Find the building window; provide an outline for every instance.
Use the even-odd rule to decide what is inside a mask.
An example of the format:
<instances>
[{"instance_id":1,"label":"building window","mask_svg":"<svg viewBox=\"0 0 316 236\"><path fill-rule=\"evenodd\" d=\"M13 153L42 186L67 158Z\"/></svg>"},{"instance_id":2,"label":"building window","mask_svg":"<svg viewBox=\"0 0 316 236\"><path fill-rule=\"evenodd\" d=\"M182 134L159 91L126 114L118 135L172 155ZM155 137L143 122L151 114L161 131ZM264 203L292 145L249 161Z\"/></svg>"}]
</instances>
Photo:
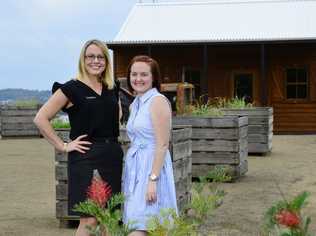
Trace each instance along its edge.
<instances>
[{"instance_id":1,"label":"building window","mask_svg":"<svg viewBox=\"0 0 316 236\"><path fill-rule=\"evenodd\" d=\"M189 68L185 68L184 81L190 83L194 85L194 95L195 99L200 99L198 98L202 95L201 92L200 83L201 85L201 74L200 70L196 69Z\"/></svg>"},{"instance_id":2,"label":"building window","mask_svg":"<svg viewBox=\"0 0 316 236\"><path fill-rule=\"evenodd\" d=\"M307 99L308 97L308 76L307 69L303 67L299 68L287 68L286 71L286 95L287 99Z\"/></svg>"},{"instance_id":3,"label":"building window","mask_svg":"<svg viewBox=\"0 0 316 236\"><path fill-rule=\"evenodd\" d=\"M251 73L235 73L234 76L234 97L243 98L246 102L247 103L252 103L253 101L253 74Z\"/></svg>"}]
</instances>

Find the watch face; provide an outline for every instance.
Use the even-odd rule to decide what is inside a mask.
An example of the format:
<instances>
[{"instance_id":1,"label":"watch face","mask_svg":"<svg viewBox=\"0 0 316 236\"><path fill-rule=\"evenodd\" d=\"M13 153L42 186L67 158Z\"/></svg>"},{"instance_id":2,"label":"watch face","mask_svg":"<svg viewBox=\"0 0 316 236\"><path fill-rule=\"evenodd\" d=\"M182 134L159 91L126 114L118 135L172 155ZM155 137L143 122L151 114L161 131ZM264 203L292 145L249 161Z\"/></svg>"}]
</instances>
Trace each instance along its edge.
<instances>
[{"instance_id":1,"label":"watch face","mask_svg":"<svg viewBox=\"0 0 316 236\"><path fill-rule=\"evenodd\" d=\"M155 181L159 178L155 175L153 174L152 174L150 176L150 180Z\"/></svg>"}]
</instances>

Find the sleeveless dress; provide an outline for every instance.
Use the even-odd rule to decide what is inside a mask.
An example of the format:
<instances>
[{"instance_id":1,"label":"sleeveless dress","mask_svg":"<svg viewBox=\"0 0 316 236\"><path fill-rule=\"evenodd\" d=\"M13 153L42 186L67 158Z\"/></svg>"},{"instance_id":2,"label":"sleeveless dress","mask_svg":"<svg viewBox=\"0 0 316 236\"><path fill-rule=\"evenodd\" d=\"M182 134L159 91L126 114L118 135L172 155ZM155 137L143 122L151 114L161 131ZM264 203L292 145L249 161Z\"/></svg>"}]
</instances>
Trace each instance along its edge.
<instances>
[{"instance_id":1,"label":"sleeveless dress","mask_svg":"<svg viewBox=\"0 0 316 236\"><path fill-rule=\"evenodd\" d=\"M103 85L101 95L97 94L94 90L79 80L70 80L64 84L54 83L53 88L53 92L60 88L65 95L71 102L73 106L63 109L68 115L71 128L70 133L70 139L73 140L81 135L86 134L89 136L84 140L89 140L92 144L86 153L81 153L74 151L68 153L68 214L71 216L79 216L86 217L87 215L73 211L74 205L86 200L88 186L91 184L91 180L93 176L93 170L97 169L100 175L104 181L108 182L111 187L113 193L117 193L121 192L121 184L123 153L120 145L117 140L119 133L119 129L118 84L114 89L110 90Z\"/></svg>"},{"instance_id":2,"label":"sleeveless dress","mask_svg":"<svg viewBox=\"0 0 316 236\"><path fill-rule=\"evenodd\" d=\"M175 188L171 158L169 150L165 153L165 160L157 182L157 201L151 204L147 203L145 198L150 174L152 170L153 160L154 160L155 142L154 130L151 119L150 108L153 98L163 95L158 92L156 88L152 88L141 96L136 97L131 105L131 113L127 125L127 132L131 142L130 147L126 155L123 176L123 189L126 199L124 203L124 208L123 221L126 225L129 221L135 223L130 227L137 230L144 230L146 231L148 220L151 216L159 215L161 208L173 208L178 212L177 208Z\"/></svg>"}]
</instances>

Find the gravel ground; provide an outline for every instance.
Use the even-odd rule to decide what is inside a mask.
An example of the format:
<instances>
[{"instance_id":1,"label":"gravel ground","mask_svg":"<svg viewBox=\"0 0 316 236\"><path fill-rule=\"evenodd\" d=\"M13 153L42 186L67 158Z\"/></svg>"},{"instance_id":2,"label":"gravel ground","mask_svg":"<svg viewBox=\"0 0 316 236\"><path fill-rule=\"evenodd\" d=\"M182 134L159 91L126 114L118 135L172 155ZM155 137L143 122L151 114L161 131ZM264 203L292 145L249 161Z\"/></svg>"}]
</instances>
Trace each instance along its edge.
<instances>
[{"instance_id":1,"label":"gravel ground","mask_svg":"<svg viewBox=\"0 0 316 236\"><path fill-rule=\"evenodd\" d=\"M311 231L316 233L316 135L296 136L288 135L286 136L274 136L272 153L267 156L249 156L249 169L246 176L234 183L227 183L220 185L227 193L222 206L216 210L214 216L210 218L208 227L213 234L219 236L259 236L259 229L263 214L268 207L281 198L276 182L278 182L283 192L292 196L304 190L312 192L306 212L312 217ZM59 229L59 221L55 219L55 199L54 158L53 148L43 139L5 139L0 141L0 236L14 235L33 236L41 236L54 235L59 236L74 235L75 229Z\"/></svg>"}]
</instances>

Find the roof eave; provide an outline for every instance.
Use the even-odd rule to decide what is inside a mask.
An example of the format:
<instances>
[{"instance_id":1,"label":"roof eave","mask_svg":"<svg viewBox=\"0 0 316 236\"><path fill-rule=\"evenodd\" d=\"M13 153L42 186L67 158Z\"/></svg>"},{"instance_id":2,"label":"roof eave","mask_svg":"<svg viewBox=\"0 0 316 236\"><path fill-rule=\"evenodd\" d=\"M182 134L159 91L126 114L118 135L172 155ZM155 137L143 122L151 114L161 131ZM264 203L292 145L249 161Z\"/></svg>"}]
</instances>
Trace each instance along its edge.
<instances>
[{"instance_id":1,"label":"roof eave","mask_svg":"<svg viewBox=\"0 0 316 236\"><path fill-rule=\"evenodd\" d=\"M315 43L316 41L316 37L307 37L305 38L282 38L260 39L229 39L207 40L155 40L151 40L129 41L108 41L106 42L109 47L116 46L139 46L160 45L180 45L203 44L245 44L245 43L249 44L268 43L266 44L273 43L308 43L306 42Z\"/></svg>"}]
</instances>

